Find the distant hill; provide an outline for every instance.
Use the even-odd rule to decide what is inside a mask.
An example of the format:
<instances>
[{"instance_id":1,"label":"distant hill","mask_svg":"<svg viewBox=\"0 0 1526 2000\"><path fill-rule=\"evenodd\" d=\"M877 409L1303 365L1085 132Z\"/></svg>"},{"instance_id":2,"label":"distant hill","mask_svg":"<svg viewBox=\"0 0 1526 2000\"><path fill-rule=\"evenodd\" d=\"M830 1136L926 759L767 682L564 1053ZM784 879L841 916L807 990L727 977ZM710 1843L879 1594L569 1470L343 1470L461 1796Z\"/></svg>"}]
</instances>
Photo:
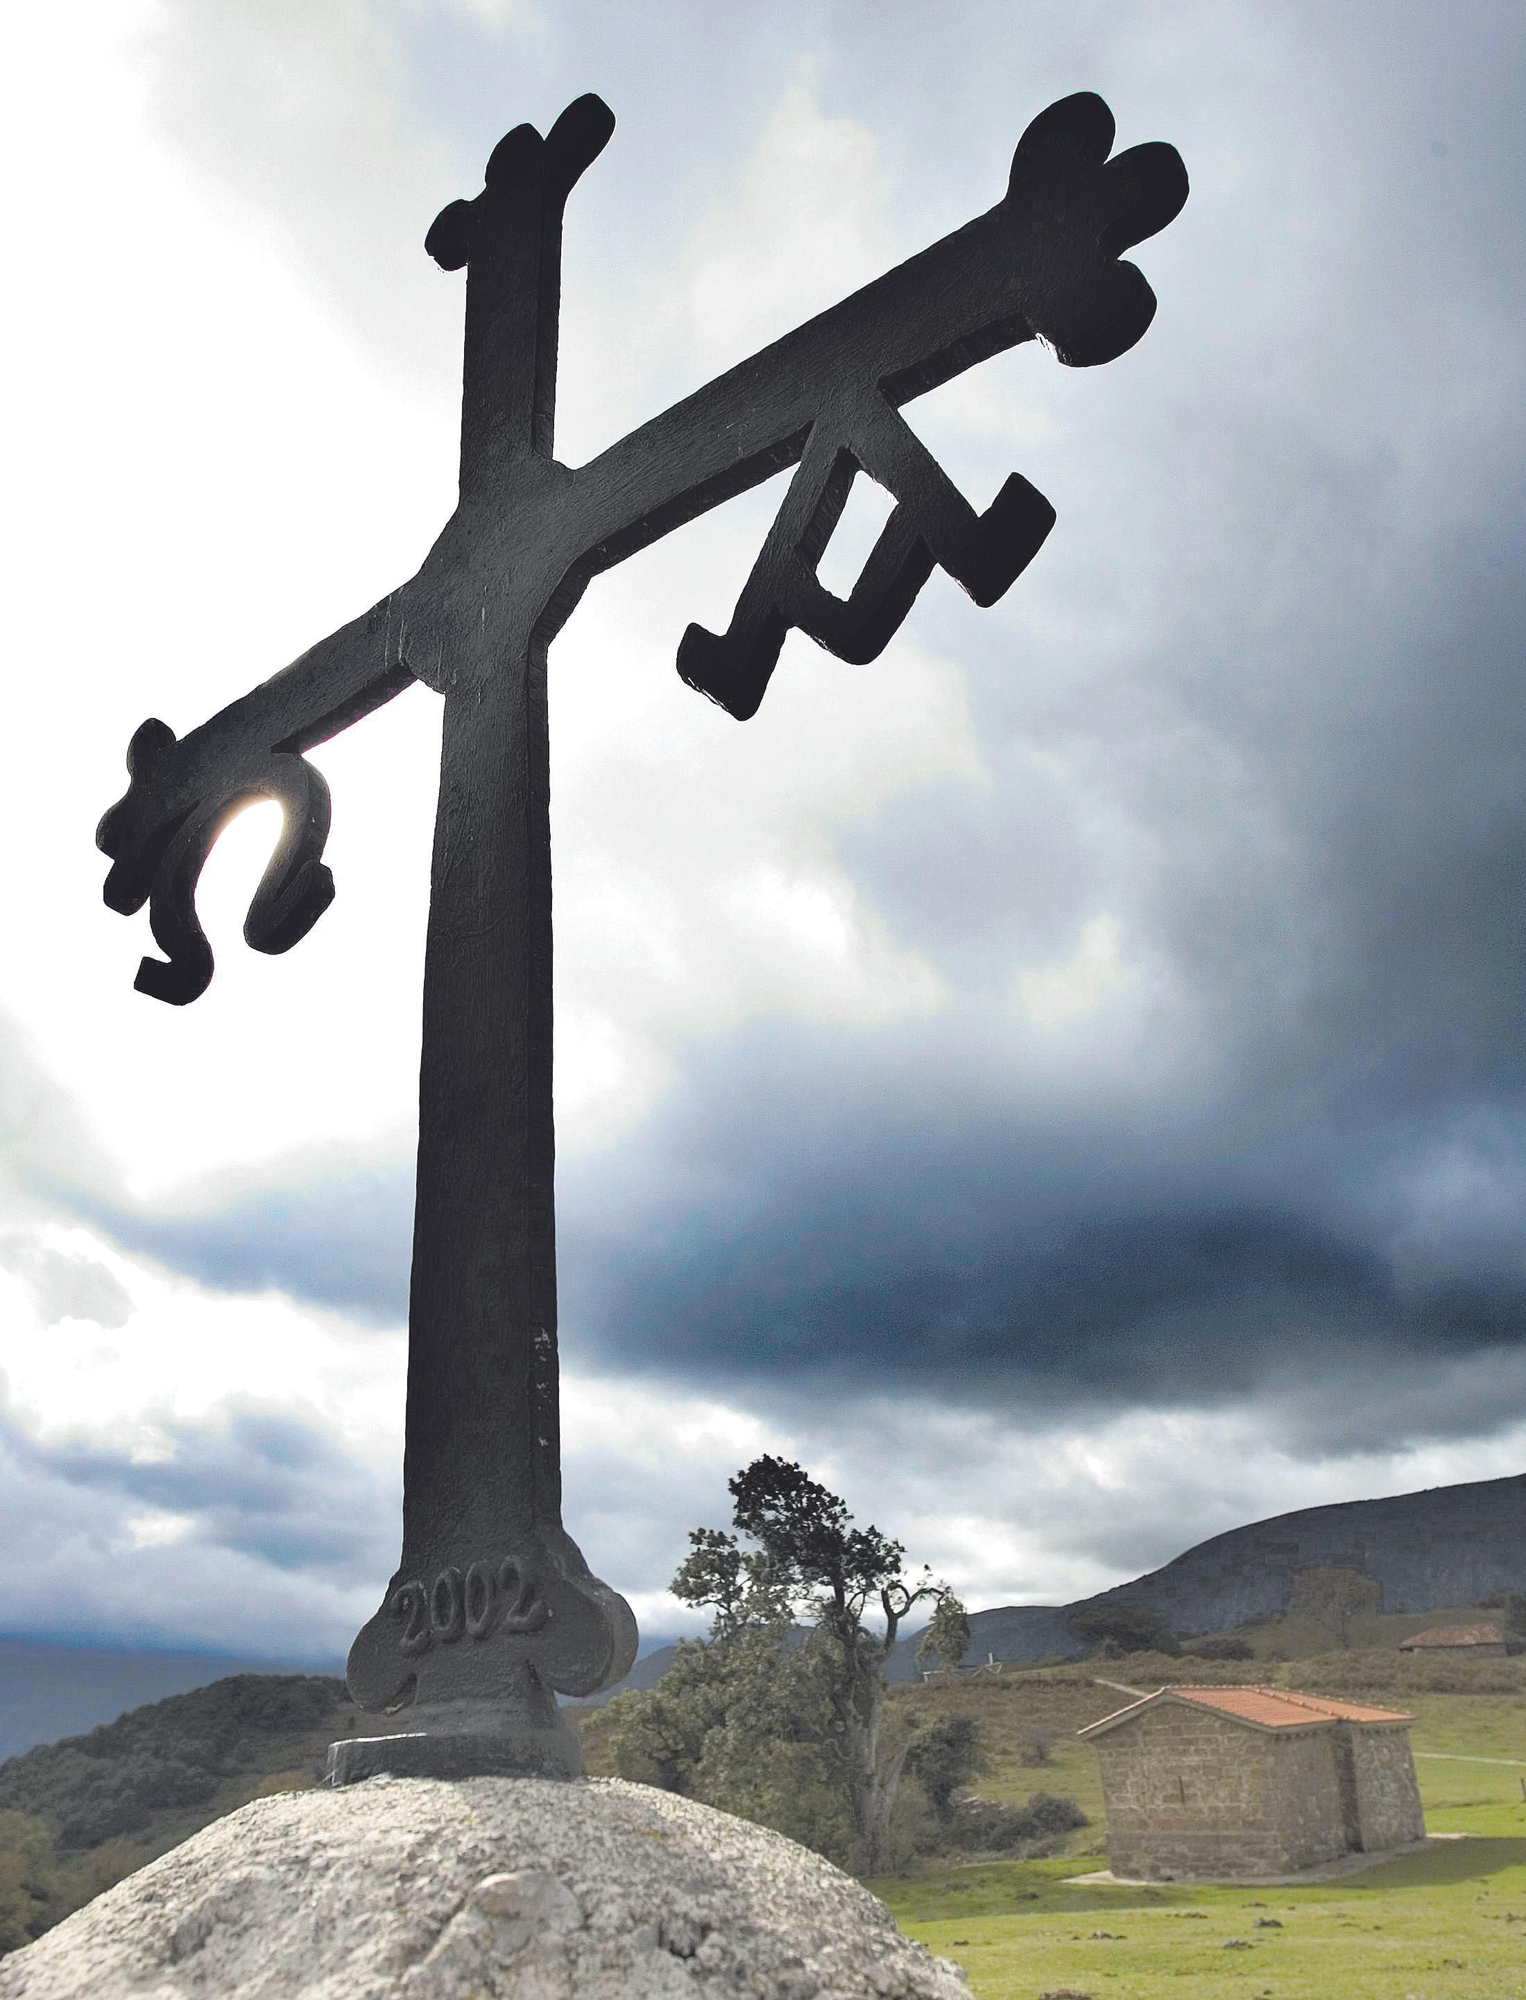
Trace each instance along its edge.
<instances>
[{"instance_id":1,"label":"distant hill","mask_svg":"<svg viewBox=\"0 0 1526 2000\"><path fill-rule=\"evenodd\" d=\"M1083 1649L1068 1635L1067 1616L1083 1607L1123 1603L1159 1610L1184 1636L1224 1632L1248 1620L1280 1616L1286 1610L1293 1577L1301 1569L1336 1567L1356 1569L1382 1586L1384 1613L1422 1612L1470 1604L1503 1589L1526 1589L1526 1474L1295 1511L1227 1531L1191 1548L1158 1570L1089 1598L1062 1605L1003 1606L971 1614L970 1665L993 1657L1014 1662L1078 1657ZM625 1680L596 1699L601 1702L632 1688L651 1688L671 1664L676 1648L670 1645L648 1654ZM899 1640L886 1665L892 1684L913 1681L919 1628Z\"/></svg>"},{"instance_id":2,"label":"distant hill","mask_svg":"<svg viewBox=\"0 0 1526 2000\"><path fill-rule=\"evenodd\" d=\"M1091 1597L1062 1606L1003 1607L973 1614L969 1663L987 1656L1016 1661L1080 1654L1066 1627L1067 1615L1084 1607L1126 1603L1156 1610L1181 1634L1201 1636L1286 1612L1294 1575L1310 1568L1349 1568L1380 1584L1383 1613L1419 1613L1478 1602L1501 1590L1526 1589L1526 1474L1493 1480L1455 1484L1406 1494L1298 1510L1227 1531L1189 1549L1160 1569ZM899 1642L886 1669L893 1682L913 1679L917 1632Z\"/></svg>"},{"instance_id":3,"label":"distant hill","mask_svg":"<svg viewBox=\"0 0 1526 2000\"><path fill-rule=\"evenodd\" d=\"M161 1816L194 1811L229 1787L247 1794L278 1770L295 1782L314 1782L329 1738L354 1731L356 1716L343 1681L321 1676L237 1675L134 1709L86 1733L34 1748L0 1765L0 1808L45 1819L63 1849L91 1848L115 1836L152 1834Z\"/></svg>"},{"instance_id":4,"label":"distant hill","mask_svg":"<svg viewBox=\"0 0 1526 2000\"><path fill-rule=\"evenodd\" d=\"M1354 1569L1381 1585L1384 1613L1417 1612L1473 1603L1501 1590L1526 1588L1526 1474L1501 1479L1457 1484L1406 1494L1298 1510L1221 1534L1189 1550L1158 1570L1085 1601L1089 1605L1125 1603L1158 1609L1183 1634L1218 1632L1250 1619L1280 1615L1287 1607L1293 1576L1300 1570L1323 1567Z\"/></svg>"},{"instance_id":5,"label":"distant hill","mask_svg":"<svg viewBox=\"0 0 1526 2000\"><path fill-rule=\"evenodd\" d=\"M644 1653L626 1677L611 1687L581 1701L579 1707L600 1707L619 1694L634 1691L644 1691L654 1687L673 1664L681 1641L663 1642ZM790 1641L797 1645L807 1637L810 1627L794 1627Z\"/></svg>"},{"instance_id":6,"label":"distant hill","mask_svg":"<svg viewBox=\"0 0 1526 2000\"><path fill-rule=\"evenodd\" d=\"M679 1641L662 1644L640 1658L627 1676L611 1687L583 1700L582 1706L602 1706L617 1694L637 1690L644 1691L652 1688L674 1663Z\"/></svg>"},{"instance_id":7,"label":"distant hill","mask_svg":"<svg viewBox=\"0 0 1526 2000\"><path fill-rule=\"evenodd\" d=\"M217 1653L71 1645L25 1638L0 1638L0 1760L16 1756L35 1745L83 1732L113 1720L127 1710L237 1674L343 1673L342 1663L323 1659L254 1659Z\"/></svg>"},{"instance_id":8,"label":"distant hill","mask_svg":"<svg viewBox=\"0 0 1526 2000\"><path fill-rule=\"evenodd\" d=\"M1069 1634L1065 1622L1068 1607L1032 1605L998 1607L970 1614L971 1644L965 1660L970 1664L982 1663L990 1656L1002 1661L1058 1660L1078 1657L1083 1649ZM893 1684L911 1682L919 1677L913 1654L925 1626L900 1639L886 1663L886 1679Z\"/></svg>"},{"instance_id":9,"label":"distant hill","mask_svg":"<svg viewBox=\"0 0 1526 2000\"><path fill-rule=\"evenodd\" d=\"M1064 1605L1003 1606L973 1613L969 1660L1030 1661L1077 1656L1081 1650L1067 1633L1066 1616L1078 1608L1116 1602L1144 1605L1164 1613L1176 1630L1193 1635L1224 1631L1250 1619L1279 1616L1286 1608L1293 1576L1302 1568L1355 1568L1381 1584L1385 1613L1422 1612L1469 1604L1502 1589L1526 1589L1526 1475L1299 1510L1227 1531L1189 1549L1156 1571L1097 1595ZM213 1655L79 1649L23 1640L0 1640L0 1757L109 1721L128 1708L232 1674L326 1670L330 1662L256 1662ZM627 1678L593 1700L599 1705L621 1691L651 1688L672 1663L677 1644L664 1642L645 1652ZM915 1678L915 1630L900 1641L886 1666L889 1680L904 1683Z\"/></svg>"}]
</instances>

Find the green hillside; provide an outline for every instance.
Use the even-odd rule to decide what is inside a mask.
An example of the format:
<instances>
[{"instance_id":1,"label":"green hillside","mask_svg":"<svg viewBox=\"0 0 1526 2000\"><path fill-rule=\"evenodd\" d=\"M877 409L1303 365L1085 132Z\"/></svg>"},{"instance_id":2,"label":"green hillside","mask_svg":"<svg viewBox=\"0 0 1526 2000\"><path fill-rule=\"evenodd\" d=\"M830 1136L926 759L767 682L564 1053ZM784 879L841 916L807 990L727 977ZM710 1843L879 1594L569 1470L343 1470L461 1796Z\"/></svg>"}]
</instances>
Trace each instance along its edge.
<instances>
[{"instance_id":1,"label":"green hillside","mask_svg":"<svg viewBox=\"0 0 1526 2000\"><path fill-rule=\"evenodd\" d=\"M356 1729L358 1718L341 1680L324 1677L243 1674L132 1710L115 1721L0 1763L0 1951L16 1949L127 1874L253 1798L317 1784L329 1742Z\"/></svg>"},{"instance_id":2,"label":"green hillside","mask_svg":"<svg viewBox=\"0 0 1526 2000\"><path fill-rule=\"evenodd\" d=\"M1379 1701L1416 1714L1412 1735L1428 1826L1473 1835L1465 1856L1450 1849L1387 1865L1340 1887L1342 1911L1386 1881L1395 1895L1425 1892L1389 1917L1397 1936L1413 1905L1432 1924L1482 1924L1505 1883L1521 1920L1510 1936L1522 1991L1526 1978L1526 1658L1486 1661L1409 1659L1388 1649L1218 1664L1147 1654L903 1687L890 1692L890 1722L968 1715L977 1720L992 1768L975 1789L991 1801L1019 1805L1039 1790L1076 1798L1092 1823L1066 1839L1056 1860L969 1865L874 1883L906 1927L951 1956L969 1958L979 2000L1074 1987L1070 1929L1101 1929L1127 1892L1065 1889L1063 1877L1101 1867L1105 1824L1096 1756L1074 1733L1146 1690L1177 1680L1216 1684L1253 1679ZM0 1763L0 1951L17 1948L128 1873L252 1798L317 1784L329 1742L366 1725L335 1678L241 1675L131 1711L116 1722ZM1157 1910L1210 1906L1238 1910L1251 1892L1172 1890L1138 1893L1128 1912L1156 1910L1160 1937L1181 1939ZM607 1713L570 1709L595 1775L612 1767ZM1036 1983L1027 1966L1034 1952L1071 1970ZM1223 1990L1224 1965L1213 1962L1220 1985L1171 1984L1179 2000ZM1278 1974L1277 2000L1297 2000L1302 1989ZM1411 1987L1370 1988L1375 2000L1400 2000ZM1342 1977L1343 2000L1364 2000L1369 1990ZM1109 1976L1106 1991L1121 2000L1136 1989ZM967 1938L977 1917L990 1964ZM1467 1988L1467 2000L1508 1990L1486 1983ZM1147 1966L1138 1993L1157 1992ZM1020 1947L1022 1978L1009 1970ZM1329 1916L1343 1936L1349 1919Z\"/></svg>"}]
</instances>

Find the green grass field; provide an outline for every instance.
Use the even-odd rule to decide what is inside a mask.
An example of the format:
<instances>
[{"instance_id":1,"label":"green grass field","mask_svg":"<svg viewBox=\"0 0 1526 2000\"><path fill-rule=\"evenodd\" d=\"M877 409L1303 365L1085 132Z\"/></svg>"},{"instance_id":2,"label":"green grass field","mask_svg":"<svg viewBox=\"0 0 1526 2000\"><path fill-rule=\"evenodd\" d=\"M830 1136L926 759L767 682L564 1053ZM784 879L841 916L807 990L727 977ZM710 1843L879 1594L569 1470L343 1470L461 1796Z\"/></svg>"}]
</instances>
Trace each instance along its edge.
<instances>
[{"instance_id":1,"label":"green grass field","mask_svg":"<svg viewBox=\"0 0 1526 2000\"><path fill-rule=\"evenodd\" d=\"M1074 1795L1093 1820L1053 1859L983 1864L870 1882L907 1932L965 1969L977 2000L1037 2000L1045 1994L1087 1995L1099 2000L1485 2000L1521 2000L1526 1992L1526 1693L1519 1662L1499 1662L1497 1693L1451 1692L1388 1686L1377 1692L1361 1676L1390 1670L1350 1660L1354 1695L1415 1714L1412 1742L1429 1833L1465 1835L1356 1874L1292 1888L1068 1885L1065 1878L1105 1868L1105 1827L1096 1754L1070 1733L1128 1700L1075 1669L1013 1676L1004 1682L905 1691L899 1702L978 1714L995 1767L978 1789L992 1798L1020 1800L1038 1788ZM1023 1721L1032 1715L1066 1730L1048 1767L1024 1768L1016 1756ZM1136 1686L1156 1685L1140 1660L1091 1669ZM1267 1662L1202 1673L1204 1680L1272 1679ZM1276 1668L1276 1678L1294 1686L1329 1680L1309 1662Z\"/></svg>"}]
</instances>

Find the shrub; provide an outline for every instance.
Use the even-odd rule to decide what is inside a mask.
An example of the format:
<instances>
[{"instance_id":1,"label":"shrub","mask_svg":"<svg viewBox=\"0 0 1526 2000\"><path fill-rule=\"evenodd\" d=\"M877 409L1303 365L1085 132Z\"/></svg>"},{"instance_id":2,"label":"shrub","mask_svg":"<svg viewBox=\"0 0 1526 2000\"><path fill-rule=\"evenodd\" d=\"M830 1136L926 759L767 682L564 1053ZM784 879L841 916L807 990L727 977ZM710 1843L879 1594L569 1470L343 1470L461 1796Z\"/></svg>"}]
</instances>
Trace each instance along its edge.
<instances>
[{"instance_id":1,"label":"shrub","mask_svg":"<svg viewBox=\"0 0 1526 2000\"><path fill-rule=\"evenodd\" d=\"M48 1827L38 1819L15 1811L0 1811L0 1955L25 1946L46 1928L50 1919L48 1904L52 1893L52 1859Z\"/></svg>"},{"instance_id":2,"label":"shrub","mask_svg":"<svg viewBox=\"0 0 1526 2000\"><path fill-rule=\"evenodd\" d=\"M1148 1649L1174 1655L1181 1649L1164 1615L1146 1606L1121 1603L1081 1608L1067 1618L1067 1629L1074 1639L1106 1658Z\"/></svg>"},{"instance_id":3,"label":"shrub","mask_svg":"<svg viewBox=\"0 0 1526 2000\"><path fill-rule=\"evenodd\" d=\"M1019 1723L1015 1732L1019 1761L1024 1767L1040 1767L1050 1764L1052 1749L1062 1732L1053 1724L1038 1718L1029 1718Z\"/></svg>"},{"instance_id":4,"label":"shrub","mask_svg":"<svg viewBox=\"0 0 1526 2000\"><path fill-rule=\"evenodd\" d=\"M1247 1661L1254 1657L1253 1649L1245 1640L1226 1635L1206 1635L1189 1639L1185 1648L1190 1657L1218 1661Z\"/></svg>"},{"instance_id":5,"label":"shrub","mask_svg":"<svg viewBox=\"0 0 1526 2000\"><path fill-rule=\"evenodd\" d=\"M1088 1824L1087 1818L1073 1798L1040 1791L1031 1795L1026 1807L1020 1810L1034 1834L1055 1836L1075 1830Z\"/></svg>"},{"instance_id":6,"label":"shrub","mask_svg":"<svg viewBox=\"0 0 1526 2000\"><path fill-rule=\"evenodd\" d=\"M951 1844L965 1851L1016 1853L1029 1857L1052 1850L1066 1834L1089 1823L1074 1799L1041 1792L1033 1794L1026 1806L1017 1807L980 1800L961 1801L948 1822L947 1837Z\"/></svg>"},{"instance_id":7,"label":"shrub","mask_svg":"<svg viewBox=\"0 0 1526 2000\"><path fill-rule=\"evenodd\" d=\"M921 1786L940 1822L947 1820L953 1808L953 1795L979 1772L990 1768L981 1748L979 1723L971 1716L944 1716L916 1734L908 1748L905 1767Z\"/></svg>"}]
</instances>

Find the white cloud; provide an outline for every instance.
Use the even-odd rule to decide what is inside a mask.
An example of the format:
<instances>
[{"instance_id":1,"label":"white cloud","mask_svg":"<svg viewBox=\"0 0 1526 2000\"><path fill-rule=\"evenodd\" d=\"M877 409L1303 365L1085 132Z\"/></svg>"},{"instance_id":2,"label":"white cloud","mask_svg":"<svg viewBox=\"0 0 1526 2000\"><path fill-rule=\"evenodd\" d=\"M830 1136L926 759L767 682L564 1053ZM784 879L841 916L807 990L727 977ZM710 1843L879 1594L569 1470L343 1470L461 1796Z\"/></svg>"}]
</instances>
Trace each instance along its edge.
<instances>
[{"instance_id":1,"label":"white cloud","mask_svg":"<svg viewBox=\"0 0 1526 2000\"><path fill-rule=\"evenodd\" d=\"M107 1331L122 1327L133 1309L131 1297L114 1271L81 1232L45 1226L35 1231L15 1230L0 1241L0 1266L19 1280L42 1323L48 1325L69 1320L86 1322Z\"/></svg>"},{"instance_id":2,"label":"white cloud","mask_svg":"<svg viewBox=\"0 0 1526 2000\"><path fill-rule=\"evenodd\" d=\"M558 451L572 463L580 463L632 427L876 276L888 262L885 210L890 188L873 135L852 120L826 111L810 64L780 88L750 156L709 199L700 201L675 259L652 268L631 300L618 302L616 323L595 336L592 300L563 327L566 376L578 391L558 434Z\"/></svg>"},{"instance_id":3,"label":"white cloud","mask_svg":"<svg viewBox=\"0 0 1526 2000\"><path fill-rule=\"evenodd\" d=\"M168 1513L162 1510L147 1510L124 1516L123 1522L128 1538L125 1547L131 1550L162 1547L184 1540L196 1525L192 1515Z\"/></svg>"},{"instance_id":4,"label":"white cloud","mask_svg":"<svg viewBox=\"0 0 1526 2000\"><path fill-rule=\"evenodd\" d=\"M1082 927L1076 950L1067 960L1021 973L1018 979L1019 1001L1029 1020L1041 1028L1054 1027L1099 1008L1114 998L1126 981L1117 918L1107 911L1087 921Z\"/></svg>"}]
</instances>

